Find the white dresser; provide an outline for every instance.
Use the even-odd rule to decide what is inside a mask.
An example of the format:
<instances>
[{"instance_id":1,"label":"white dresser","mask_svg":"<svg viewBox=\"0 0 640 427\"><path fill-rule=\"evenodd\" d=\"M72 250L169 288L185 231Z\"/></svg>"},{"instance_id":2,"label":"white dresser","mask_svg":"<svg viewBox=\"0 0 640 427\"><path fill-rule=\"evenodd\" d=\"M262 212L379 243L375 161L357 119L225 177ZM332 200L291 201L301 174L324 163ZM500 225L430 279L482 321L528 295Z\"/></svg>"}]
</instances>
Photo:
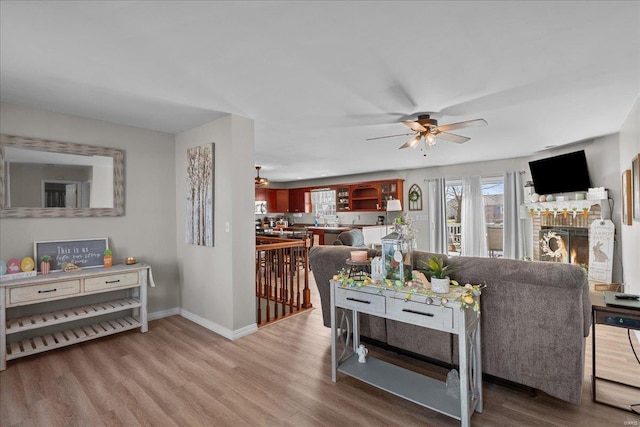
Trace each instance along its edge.
<instances>
[{"instance_id":1,"label":"white dresser","mask_svg":"<svg viewBox=\"0 0 640 427\"><path fill-rule=\"evenodd\" d=\"M408 400L459 420L462 426L469 426L472 412L482 412L482 387L480 329L480 314L470 308L461 309L459 302L453 301L440 305L438 299L421 294L399 291L394 289L384 290L377 286L345 287L338 281L331 281L332 379L336 383L338 371ZM458 398L449 396L444 382L414 372L371 357L366 358L366 363L359 363L356 351L359 345L358 316L359 312L458 335L460 383ZM345 309L351 310L352 315L348 316ZM353 345L349 348L350 339Z\"/></svg>"},{"instance_id":2,"label":"white dresser","mask_svg":"<svg viewBox=\"0 0 640 427\"><path fill-rule=\"evenodd\" d=\"M142 332L148 331L147 314L147 287L150 268L144 264L118 265L108 268L101 267L71 272L59 272L0 283L0 370L6 369L6 361L137 328Z\"/></svg>"}]
</instances>

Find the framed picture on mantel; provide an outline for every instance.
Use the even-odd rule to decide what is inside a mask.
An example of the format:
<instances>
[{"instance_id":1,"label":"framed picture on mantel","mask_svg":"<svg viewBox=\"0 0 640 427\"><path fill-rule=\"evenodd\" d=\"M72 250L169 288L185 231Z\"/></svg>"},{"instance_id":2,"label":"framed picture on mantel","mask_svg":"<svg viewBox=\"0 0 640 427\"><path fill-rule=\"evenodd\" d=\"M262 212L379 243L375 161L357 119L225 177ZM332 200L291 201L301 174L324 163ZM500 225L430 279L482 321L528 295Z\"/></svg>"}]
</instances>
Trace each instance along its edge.
<instances>
[{"instance_id":1,"label":"framed picture on mantel","mask_svg":"<svg viewBox=\"0 0 640 427\"><path fill-rule=\"evenodd\" d=\"M636 221L640 221L640 152L632 159L632 181L633 203L633 219Z\"/></svg>"}]
</instances>

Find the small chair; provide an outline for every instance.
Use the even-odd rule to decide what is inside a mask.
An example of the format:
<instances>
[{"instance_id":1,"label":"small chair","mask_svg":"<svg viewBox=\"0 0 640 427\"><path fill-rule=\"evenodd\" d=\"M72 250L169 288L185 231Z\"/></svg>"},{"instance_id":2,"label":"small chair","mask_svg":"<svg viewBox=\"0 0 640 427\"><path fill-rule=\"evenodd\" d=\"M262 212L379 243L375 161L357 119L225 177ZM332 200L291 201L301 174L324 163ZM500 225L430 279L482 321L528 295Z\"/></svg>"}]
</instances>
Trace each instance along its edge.
<instances>
[{"instance_id":1,"label":"small chair","mask_svg":"<svg viewBox=\"0 0 640 427\"><path fill-rule=\"evenodd\" d=\"M496 258L502 255L503 249L503 227L487 227L487 245L490 258Z\"/></svg>"},{"instance_id":2,"label":"small chair","mask_svg":"<svg viewBox=\"0 0 640 427\"><path fill-rule=\"evenodd\" d=\"M342 245L363 248L365 248L364 237L363 233L361 229L354 228L350 230L340 233L336 239L333 244L336 245Z\"/></svg>"}]
</instances>

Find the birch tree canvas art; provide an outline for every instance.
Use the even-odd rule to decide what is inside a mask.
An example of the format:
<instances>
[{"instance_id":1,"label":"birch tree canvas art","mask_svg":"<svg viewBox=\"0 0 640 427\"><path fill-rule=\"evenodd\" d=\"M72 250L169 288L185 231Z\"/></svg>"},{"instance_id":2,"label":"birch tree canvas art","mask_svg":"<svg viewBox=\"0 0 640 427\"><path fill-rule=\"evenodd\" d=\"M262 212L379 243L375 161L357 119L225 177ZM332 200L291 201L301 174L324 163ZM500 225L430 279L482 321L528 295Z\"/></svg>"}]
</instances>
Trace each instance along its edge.
<instances>
[{"instance_id":1,"label":"birch tree canvas art","mask_svg":"<svg viewBox=\"0 0 640 427\"><path fill-rule=\"evenodd\" d=\"M213 218L214 198L213 194L214 182L214 143L187 149L187 166L186 243L207 246L213 246Z\"/></svg>"}]
</instances>

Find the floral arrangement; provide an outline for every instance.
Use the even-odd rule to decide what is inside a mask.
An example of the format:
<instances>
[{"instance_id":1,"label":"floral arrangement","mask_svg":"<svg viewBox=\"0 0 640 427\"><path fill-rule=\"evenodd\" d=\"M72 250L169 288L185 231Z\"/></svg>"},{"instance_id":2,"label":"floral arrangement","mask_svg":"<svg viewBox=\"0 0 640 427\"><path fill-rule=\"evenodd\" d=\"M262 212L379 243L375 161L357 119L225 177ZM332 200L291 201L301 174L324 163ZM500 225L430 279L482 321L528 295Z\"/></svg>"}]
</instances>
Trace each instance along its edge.
<instances>
[{"instance_id":1,"label":"floral arrangement","mask_svg":"<svg viewBox=\"0 0 640 427\"><path fill-rule=\"evenodd\" d=\"M406 239L411 239L415 237L415 233L420 230L418 230L413 227L413 219L407 213L402 217L396 218L394 226L394 231L398 233L399 236Z\"/></svg>"},{"instance_id":2,"label":"floral arrangement","mask_svg":"<svg viewBox=\"0 0 640 427\"><path fill-rule=\"evenodd\" d=\"M411 279L405 283L399 280L384 279L384 280L375 280L370 275L361 276L357 278L349 277L349 272L343 269L333 276L333 280L340 281L343 287L379 286L378 294L382 294L386 290L407 292L406 300L410 300L413 295L426 295L426 304L433 304L443 307L449 302L459 302L461 309L471 309L477 312L480 312L478 297L481 295L481 291L487 285L477 285L467 284L460 286L457 281L451 280L452 285L449 293L444 295L433 292L428 288L428 281L421 271L414 270Z\"/></svg>"}]
</instances>

